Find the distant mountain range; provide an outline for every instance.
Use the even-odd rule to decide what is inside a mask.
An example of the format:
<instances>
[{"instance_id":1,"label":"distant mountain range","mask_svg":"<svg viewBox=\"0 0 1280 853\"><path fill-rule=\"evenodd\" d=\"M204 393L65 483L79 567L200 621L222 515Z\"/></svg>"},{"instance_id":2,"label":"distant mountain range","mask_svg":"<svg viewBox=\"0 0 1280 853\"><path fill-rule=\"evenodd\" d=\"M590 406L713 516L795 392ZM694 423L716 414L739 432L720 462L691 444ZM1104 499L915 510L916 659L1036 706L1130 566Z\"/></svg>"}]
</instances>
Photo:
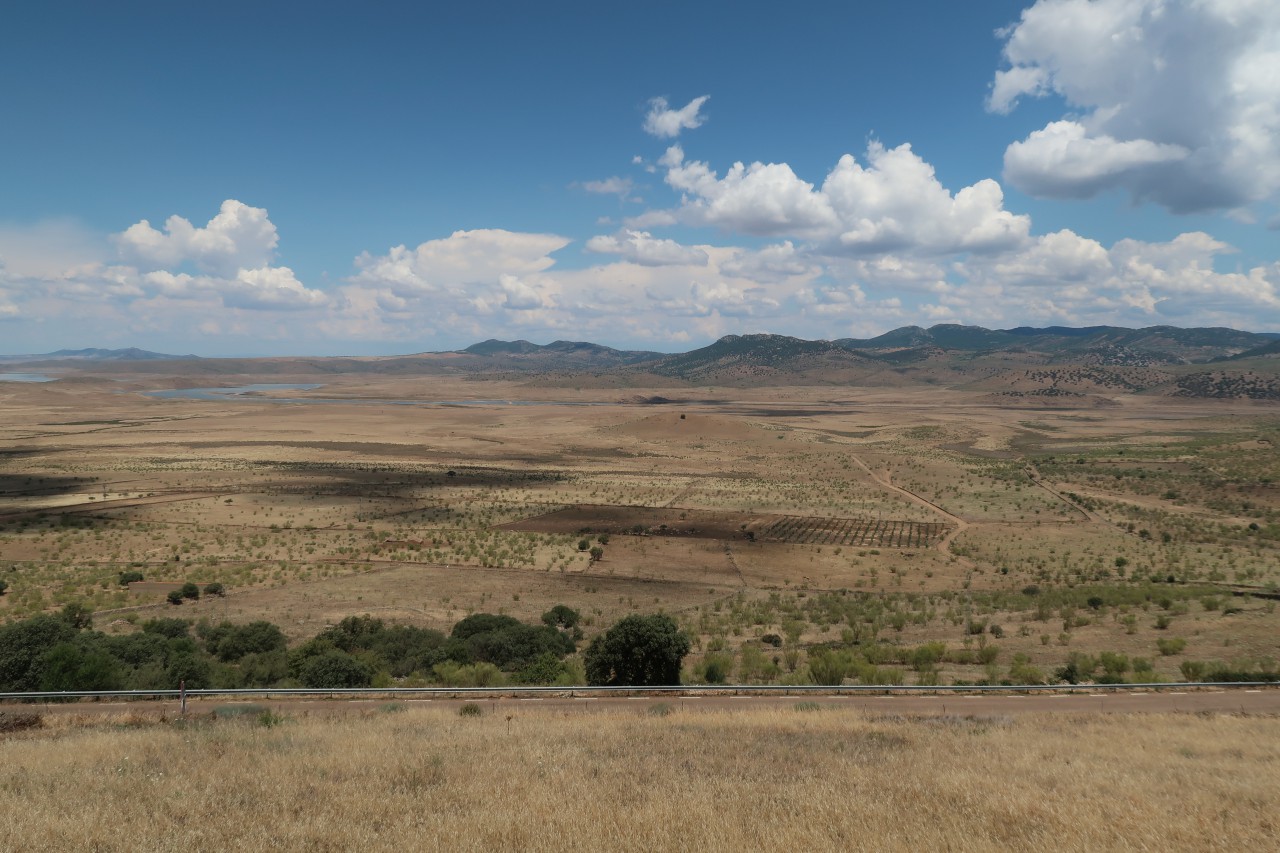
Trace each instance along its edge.
<instances>
[{"instance_id":1,"label":"distant mountain range","mask_svg":"<svg viewBox=\"0 0 1280 853\"><path fill-rule=\"evenodd\" d=\"M65 349L43 354L0 356L0 362L13 363L27 363L57 361L144 361L167 360L187 360L200 358L194 355L178 355L159 353L135 348L113 349L87 348L75 350Z\"/></svg>"},{"instance_id":2,"label":"distant mountain range","mask_svg":"<svg viewBox=\"0 0 1280 853\"><path fill-rule=\"evenodd\" d=\"M1280 354L1280 333L1254 333L1225 328L1184 328L1161 326L1133 329L1109 326L991 329L941 323L932 327L906 326L869 339L807 340L775 334L728 335L709 345L679 355L639 350L621 350L589 342L558 340L544 346L524 340L486 340L461 350L359 359L333 358L341 362L400 361L451 355L455 362L481 367L480 362L511 370L537 370L580 367L601 368L647 364L663 375L705 371L714 367L753 361L762 366L780 367L795 360L844 362L850 354L894 364L908 363L943 354L1037 353L1057 358L1126 364L1191 364ZM0 356L0 361L11 363L47 361L112 361L117 362L195 360L199 356L166 354L134 348L116 349L85 348L41 354ZM312 362L330 359L308 358ZM239 362L251 359L224 359Z\"/></svg>"},{"instance_id":3,"label":"distant mountain range","mask_svg":"<svg viewBox=\"0 0 1280 853\"><path fill-rule=\"evenodd\" d=\"M536 345L525 340L507 341L492 339L473 345L458 352L469 355L481 356L510 362L513 368L524 362L544 364L552 363L567 368L578 366L605 367L634 364L664 357L663 353L644 351L624 351L593 343L558 340L546 345Z\"/></svg>"},{"instance_id":4,"label":"distant mountain range","mask_svg":"<svg viewBox=\"0 0 1280 853\"><path fill-rule=\"evenodd\" d=\"M1174 396L1280 399L1280 334L1253 333L1223 328L1182 328L1163 326L1136 329L1102 326L1083 328L1058 327L991 330L980 327L945 324L927 328L908 326L871 339L808 340L776 334L728 335L704 347L677 354L616 350L595 344L559 341L544 347L524 341L486 341L453 354L453 367L461 371L512 374L590 373L619 385L637 385L668 380L695 385L736 385L821 384L889 387L932 386L984 391L1001 398L1070 399L1118 393L1149 393ZM1256 373L1247 366L1265 364L1269 368Z\"/></svg>"},{"instance_id":5,"label":"distant mountain range","mask_svg":"<svg viewBox=\"0 0 1280 853\"><path fill-rule=\"evenodd\" d=\"M1280 400L1280 334L1246 332L1224 328L1180 328L1162 325L1136 330L1109 326L991 329L943 323L929 328L907 326L870 339L808 340L777 334L728 335L704 347L676 354L614 348L588 342L558 340L547 345L491 339L460 350L377 357L196 358L137 350L63 350L45 355L0 357L0 362L38 365L45 361L92 372L94 364L109 364L112 372L207 378L254 376L306 377L357 373L406 376L449 375L517 379L577 387L651 387L667 384L744 386L798 384L892 387L932 386L985 392L1000 397L1066 398L1128 393Z\"/></svg>"},{"instance_id":6,"label":"distant mountain range","mask_svg":"<svg viewBox=\"0 0 1280 853\"><path fill-rule=\"evenodd\" d=\"M941 324L927 329L916 326L903 327L872 339L841 339L834 343L852 349L883 352L929 345L944 349L973 352L1031 350L1055 354L1103 352L1142 354L1170 363L1192 363L1230 356L1280 340L1280 334L1253 333L1224 328L1180 328L1169 326L1155 326L1136 330L1112 326L1031 328L1023 327L1007 330L989 330L981 327Z\"/></svg>"}]
</instances>

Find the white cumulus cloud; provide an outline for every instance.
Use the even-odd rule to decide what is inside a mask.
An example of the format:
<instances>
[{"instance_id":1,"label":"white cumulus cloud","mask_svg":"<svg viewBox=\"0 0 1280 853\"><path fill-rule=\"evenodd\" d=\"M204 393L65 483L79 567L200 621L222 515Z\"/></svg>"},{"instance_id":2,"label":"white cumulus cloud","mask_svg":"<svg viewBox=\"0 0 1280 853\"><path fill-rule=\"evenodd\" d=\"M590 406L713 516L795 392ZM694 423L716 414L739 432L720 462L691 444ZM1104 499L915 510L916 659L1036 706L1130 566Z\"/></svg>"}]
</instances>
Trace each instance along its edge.
<instances>
[{"instance_id":1,"label":"white cumulus cloud","mask_svg":"<svg viewBox=\"0 0 1280 853\"><path fill-rule=\"evenodd\" d=\"M1146 167L1175 162L1187 158L1191 152L1179 145L1157 143L1144 139L1121 141L1104 134L1090 135L1084 126L1075 121L1058 121L1030 134L1025 141L1012 143L1005 152L1004 175L1012 184L1034 195L1057 197L1089 197L1129 176L1139 174Z\"/></svg>"},{"instance_id":2,"label":"white cumulus cloud","mask_svg":"<svg viewBox=\"0 0 1280 853\"><path fill-rule=\"evenodd\" d=\"M531 310L544 307L544 301L536 289L525 283L516 276L502 273L499 277L499 285L505 295L504 306L513 310Z\"/></svg>"},{"instance_id":3,"label":"white cumulus cloud","mask_svg":"<svg viewBox=\"0 0 1280 853\"><path fill-rule=\"evenodd\" d=\"M999 251L1017 247L1028 239L1030 217L1013 214L1003 208L1003 192L997 182L987 179L951 194L936 178L934 169L905 144L889 149L874 141L867 147L865 168L851 155L844 155L818 188L797 176L788 164L735 163L722 178L703 161L687 161L680 146L671 146L660 162L667 169L666 182L682 193L682 203L673 215L690 224L709 225L753 235L796 237L814 242L823 251L836 254L873 254L890 251L932 254Z\"/></svg>"},{"instance_id":4,"label":"white cumulus cloud","mask_svg":"<svg viewBox=\"0 0 1280 853\"><path fill-rule=\"evenodd\" d=\"M987 104L994 112L1009 112L1022 97L1061 96L1074 113L1011 145L1005 155L1005 177L1016 186L1034 194L1053 197L1083 197L1111 187L1125 188L1137 200L1155 202L1175 212L1236 208L1273 197L1280 188L1280 4L1270 0L1040 0L1001 33L1007 67L996 73Z\"/></svg>"},{"instance_id":5,"label":"white cumulus cloud","mask_svg":"<svg viewBox=\"0 0 1280 853\"><path fill-rule=\"evenodd\" d=\"M265 266L255 269L240 269L233 280L218 286L224 303L230 307L273 310L294 310L320 306L328 300L325 294L305 287L296 277L290 268Z\"/></svg>"},{"instance_id":6,"label":"white cumulus cloud","mask_svg":"<svg viewBox=\"0 0 1280 853\"><path fill-rule=\"evenodd\" d=\"M678 265L705 266L708 261L708 254L700 249L684 246L673 240L655 238L647 231L624 230L616 234L595 236L589 239L585 245L586 250L597 253L615 255L633 263L649 266Z\"/></svg>"},{"instance_id":7,"label":"white cumulus cloud","mask_svg":"<svg viewBox=\"0 0 1280 853\"><path fill-rule=\"evenodd\" d=\"M550 254L569 245L569 239L550 234L513 232L499 229L456 231L447 238L427 241L412 249L397 245L384 255L375 256L365 252L356 259L357 272L352 282L386 285L402 295L422 295L437 290L470 286L496 287L502 274L523 277L544 271L555 263Z\"/></svg>"},{"instance_id":8,"label":"white cumulus cloud","mask_svg":"<svg viewBox=\"0 0 1280 853\"><path fill-rule=\"evenodd\" d=\"M276 229L264 208L251 207L231 198L222 203L219 213L203 227L195 227L189 220L177 215L169 217L162 231L153 228L147 220L140 221L116 236L115 240L124 260L140 267L153 269L172 268L189 261L203 271L229 275L242 268L248 269L266 266L273 259L278 240Z\"/></svg>"},{"instance_id":9,"label":"white cumulus cloud","mask_svg":"<svg viewBox=\"0 0 1280 853\"><path fill-rule=\"evenodd\" d=\"M694 129L702 125L706 119L700 113L702 106L708 101L710 96L705 95L693 99L681 109L676 110L670 108L666 99L662 97L653 98L650 102L650 108L644 120L643 128L647 133L660 138L675 138L683 129Z\"/></svg>"}]
</instances>

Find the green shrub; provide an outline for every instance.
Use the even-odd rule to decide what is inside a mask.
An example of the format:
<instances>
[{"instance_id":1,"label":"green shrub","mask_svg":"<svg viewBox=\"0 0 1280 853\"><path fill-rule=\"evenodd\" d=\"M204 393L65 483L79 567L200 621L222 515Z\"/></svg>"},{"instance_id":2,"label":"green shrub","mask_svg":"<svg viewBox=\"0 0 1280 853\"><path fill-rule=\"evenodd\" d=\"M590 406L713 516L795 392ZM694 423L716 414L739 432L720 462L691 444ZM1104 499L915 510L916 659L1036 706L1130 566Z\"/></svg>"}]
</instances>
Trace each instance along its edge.
<instances>
[{"instance_id":1,"label":"green shrub","mask_svg":"<svg viewBox=\"0 0 1280 853\"><path fill-rule=\"evenodd\" d=\"M517 680L522 684L550 685L559 680L566 672L566 667L561 658L549 651L541 655L517 673Z\"/></svg>"},{"instance_id":2,"label":"green shrub","mask_svg":"<svg viewBox=\"0 0 1280 853\"><path fill-rule=\"evenodd\" d=\"M1068 655L1067 664L1055 671L1055 677L1061 682L1075 684L1091 679L1098 665L1098 661L1090 656L1080 652L1073 652Z\"/></svg>"},{"instance_id":3,"label":"green shrub","mask_svg":"<svg viewBox=\"0 0 1280 853\"><path fill-rule=\"evenodd\" d=\"M225 623L207 637L206 642L211 652L215 652L220 660L227 662L236 661L251 653L257 654L285 650L287 641L280 629L270 622L259 620L243 625L236 625Z\"/></svg>"},{"instance_id":4,"label":"green shrub","mask_svg":"<svg viewBox=\"0 0 1280 853\"><path fill-rule=\"evenodd\" d=\"M285 716L270 709L264 709L257 714L255 718L257 725L267 728L271 728L279 725L286 721Z\"/></svg>"},{"instance_id":5,"label":"green shrub","mask_svg":"<svg viewBox=\"0 0 1280 853\"><path fill-rule=\"evenodd\" d=\"M675 685L679 683L681 663L690 648L690 640L679 629L673 619L664 613L649 616L629 615L595 638L584 653L587 681L593 685Z\"/></svg>"},{"instance_id":6,"label":"green shrub","mask_svg":"<svg viewBox=\"0 0 1280 853\"><path fill-rule=\"evenodd\" d=\"M1031 665L1028 658L1025 654L1019 653L1014 656L1009 672L1009 679L1013 684L1026 685L1036 685L1045 683L1045 675L1040 669Z\"/></svg>"},{"instance_id":7,"label":"green shrub","mask_svg":"<svg viewBox=\"0 0 1280 853\"><path fill-rule=\"evenodd\" d=\"M1190 682L1201 682L1204 678L1208 666L1202 661L1185 660L1180 663L1180 671L1185 681Z\"/></svg>"},{"instance_id":8,"label":"green shrub","mask_svg":"<svg viewBox=\"0 0 1280 853\"><path fill-rule=\"evenodd\" d=\"M1123 654L1111 652L1102 652L1099 657L1099 663L1106 673L1117 676L1121 675L1130 670L1131 664L1127 656Z\"/></svg>"},{"instance_id":9,"label":"green shrub","mask_svg":"<svg viewBox=\"0 0 1280 853\"><path fill-rule=\"evenodd\" d=\"M732 667L732 658L726 655L718 654L707 655L703 663L702 670L702 679L709 684L722 684L726 682Z\"/></svg>"},{"instance_id":10,"label":"green shrub","mask_svg":"<svg viewBox=\"0 0 1280 853\"><path fill-rule=\"evenodd\" d=\"M1156 644L1159 652L1162 656L1171 656L1181 653L1185 648L1187 642L1184 638L1176 637L1158 639Z\"/></svg>"},{"instance_id":11,"label":"green shrub","mask_svg":"<svg viewBox=\"0 0 1280 853\"><path fill-rule=\"evenodd\" d=\"M904 657L914 670L918 672L928 669L932 669L946 655L946 647L944 642L931 642L919 646L907 653Z\"/></svg>"},{"instance_id":12,"label":"green shrub","mask_svg":"<svg viewBox=\"0 0 1280 853\"><path fill-rule=\"evenodd\" d=\"M458 713L463 717L479 717L483 715L483 709L479 704L468 702L460 706Z\"/></svg>"},{"instance_id":13,"label":"green shrub","mask_svg":"<svg viewBox=\"0 0 1280 853\"><path fill-rule=\"evenodd\" d=\"M851 667L851 660L847 653L831 650L820 650L810 654L808 663L810 674L815 684L837 686L842 684Z\"/></svg>"},{"instance_id":14,"label":"green shrub","mask_svg":"<svg viewBox=\"0 0 1280 853\"><path fill-rule=\"evenodd\" d=\"M66 603L60 613L60 618L77 630L88 629L92 627L93 610L85 603L77 601Z\"/></svg>"},{"instance_id":15,"label":"green shrub","mask_svg":"<svg viewBox=\"0 0 1280 853\"><path fill-rule=\"evenodd\" d=\"M311 688L345 688L368 687L372 681L373 671L367 664L344 652L333 649L304 659L298 669L298 675L304 686Z\"/></svg>"}]
</instances>

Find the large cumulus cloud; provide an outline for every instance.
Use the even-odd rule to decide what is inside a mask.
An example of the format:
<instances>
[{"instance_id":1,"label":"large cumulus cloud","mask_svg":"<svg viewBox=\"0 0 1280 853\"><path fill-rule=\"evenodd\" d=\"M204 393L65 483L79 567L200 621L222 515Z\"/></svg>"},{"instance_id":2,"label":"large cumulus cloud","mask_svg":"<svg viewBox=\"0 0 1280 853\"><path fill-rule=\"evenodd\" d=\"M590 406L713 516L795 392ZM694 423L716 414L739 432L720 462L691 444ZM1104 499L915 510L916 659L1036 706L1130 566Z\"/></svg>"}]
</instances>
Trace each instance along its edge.
<instances>
[{"instance_id":1,"label":"large cumulus cloud","mask_svg":"<svg viewBox=\"0 0 1280 853\"><path fill-rule=\"evenodd\" d=\"M874 141L867 147L865 167L851 155L844 155L826 176L820 188L800 178L787 163L735 163L721 178L706 162L686 160L682 147L671 145L659 163L666 168L666 182L683 195L679 208L636 220L661 223L663 215L688 224L711 226L755 236L793 237L807 240L825 252L838 255L867 255L893 251L926 254L999 251L1018 247L1028 239L1030 218L1005 211L999 183L985 179L952 194L939 182L933 168L905 143L890 149Z\"/></svg>"},{"instance_id":2,"label":"large cumulus cloud","mask_svg":"<svg viewBox=\"0 0 1280 853\"><path fill-rule=\"evenodd\" d=\"M1003 32L1006 67L996 74L988 100L989 109L1005 114L1026 97L1060 96L1072 112L1006 149L1005 176L1016 187L1041 197L1080 198L1111 188L1124 188L1137 200L1154 202L1178 213L1235 207L1275 197L1280 184L1280 4L1264 0L1040 0Z\"/></svg>"}]
</instances>

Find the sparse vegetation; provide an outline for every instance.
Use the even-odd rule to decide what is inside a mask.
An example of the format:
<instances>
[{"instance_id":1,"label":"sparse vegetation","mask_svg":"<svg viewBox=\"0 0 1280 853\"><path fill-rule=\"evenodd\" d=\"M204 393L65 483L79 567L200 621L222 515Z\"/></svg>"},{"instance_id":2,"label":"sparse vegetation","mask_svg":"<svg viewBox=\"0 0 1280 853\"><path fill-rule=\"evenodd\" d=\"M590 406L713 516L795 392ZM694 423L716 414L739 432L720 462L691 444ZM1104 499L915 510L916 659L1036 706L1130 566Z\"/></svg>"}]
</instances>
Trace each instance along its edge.
<instances>
[{"instance_id":1,"label":"sparse vegetation","mask_svg":"<svg viewBox=\"0 0 1280 853\"><path fill-rule=\"evenodd\" d=\"M1184 401L1157 436L1101 409L1029 409L1025 420L957 413L946 393L866 389L856 415L818 388L787 391L808 414L797 420L773 394L742 386L734 394L760 400L750 414L709 403L670 411L640 401L582 410L564 433L546 406L432 409L426 445L404 441L423 413L393 411L384 425L355 426L342 406L264 407L235 417L282 437L267 445L214 431L204 419L176 420L181 402L142 414L126 396L109 398L111 432L135 443L122 455L98 446L100 426L40 415L9 425L15 435L49 427L72 452L0 459L7 490L0 494L0 621L15 623L81 602L106 636L130 636L162 608L211 626L273 623L288 647L225 656L194 633L193 679L225 683L280 683L301 678L296 659L318 639L370 667L372 683L574 683L586 679L582 647L624 617L663 610L691 643L678 676L683 680L784 681L842 680L993 684L1023 675L1053 680L1072 654L1121 653L1164 680L1180 680L1187 657L1263 660L1280 656L1273 593L1280 588L1280 467L1272 448L1280 436L1264 412L1219 419L1211 402ZM387 630L429 632L405 641L412 654L327 633L347 615L376 613ZM515 619L527 635L507 657L507 639L481 642L450 637L454 624L476 613ZM1033 378L1088 393L1112 368L1098 363L1084 372L1058 365ZM1122 375L1133 387L1161 388L1157 368L1130 365ZM579 614L574 622L553 616L545 636L529 632L556 605ZM199 444L200 454L176 455L165 449L174 439ZM493 394L517 397L530 391L496 378ZM387 396L419 386L387 383Z\"/></svg>"}]
</instances>

